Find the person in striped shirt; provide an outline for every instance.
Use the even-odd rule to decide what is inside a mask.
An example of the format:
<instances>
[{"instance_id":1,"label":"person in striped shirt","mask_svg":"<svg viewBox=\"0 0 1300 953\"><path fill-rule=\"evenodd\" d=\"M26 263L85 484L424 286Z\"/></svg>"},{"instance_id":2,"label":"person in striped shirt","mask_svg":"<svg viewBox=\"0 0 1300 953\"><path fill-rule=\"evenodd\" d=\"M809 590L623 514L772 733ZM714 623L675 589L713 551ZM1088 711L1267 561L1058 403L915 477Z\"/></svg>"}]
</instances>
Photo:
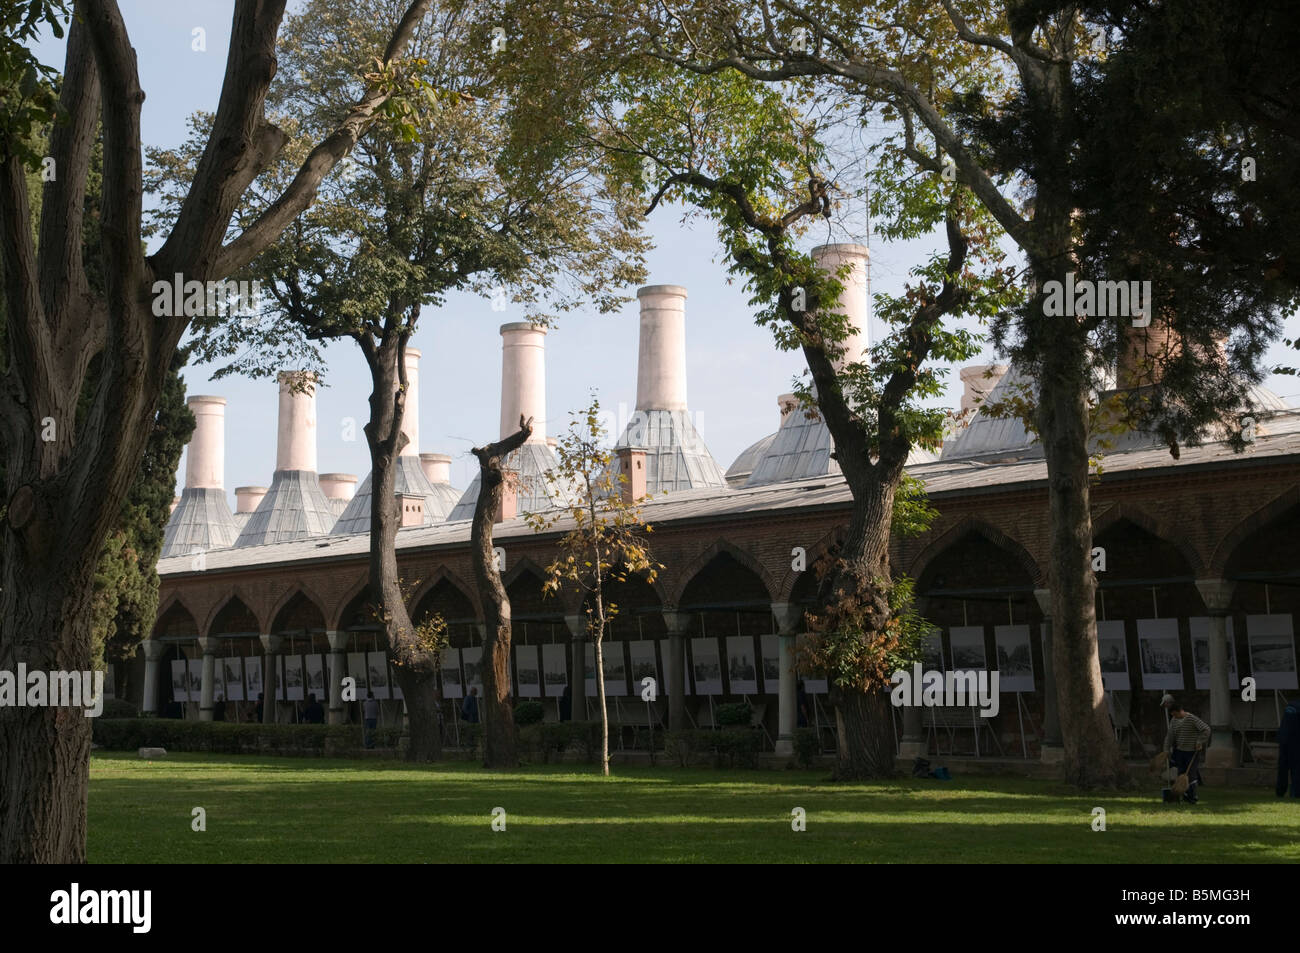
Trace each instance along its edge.
<instances>
[{"instance_id":1,"label":"person in striped shirt","mask_svg":"<svg viewBox=\"0 0 1300 953\"><path fill-rule=\"evenodd\" d=\"M1180 702L1175 700L1168 705L1171 717L1163 749L1170 754L1171 762L1179 774L1186 773L1197 753L1204 749L1211 737L1211 728L1203 721L1183 708ZM1189 803L1196 803L1198 799L1196 791L1200 780L1199 762L1190 772L1188 789L1182 798Z\"/></svg>"}]
</instances>

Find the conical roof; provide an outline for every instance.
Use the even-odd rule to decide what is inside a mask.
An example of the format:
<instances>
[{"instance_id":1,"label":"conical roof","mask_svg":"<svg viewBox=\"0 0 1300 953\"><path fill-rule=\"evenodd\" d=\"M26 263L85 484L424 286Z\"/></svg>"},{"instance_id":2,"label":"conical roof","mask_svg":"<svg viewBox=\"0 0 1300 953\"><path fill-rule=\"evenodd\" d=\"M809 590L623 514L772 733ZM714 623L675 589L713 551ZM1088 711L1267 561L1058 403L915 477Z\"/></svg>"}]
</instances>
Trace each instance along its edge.
<instances>
[{"instance_id":1,"label":"conical roof","mask_svg":"<svg viewBox=\"0 0 1300 953\"><path fill-rule=\"evenodd\" d=\"M161 557L185 555L193 552L228 548L234 545L239 534L239 526L229 507L224 488L184 488L180 501L170 516L165 528Z\"/></svg>"},{"instance_id":2,"label":"conical roof","mask_svg":"<svg viewBox=\"0 0 1300 953\"><path fill-rule=\"evenodd\" d=\"M508 456L505 465L506 469L518 473L519 479L516 508L517 513L541 512L567 502L552 497L551 488L544 474L558 467L559 462L553 449L546 443L538 441L529 441ZM472 519L480 487L480 477L476 475L447 518L448 522Z\"/></svg>"},{"instance_id":3,"label":"conical roof","mask_svg":"<svg viewBox=\"0 0 1300 953\"><path fill-rule=\"evenodd\" d=\"M432 483L422 469L418 457L406 454L399 456L395 474L395 494L421 496L424 500L424 525L442 522L457 504L461 494L446 483ZM372 501L372 474L368 474L351 500L346 502L346 506L332 530L332 536L368 532L370 528Z\"/></svg>"},{"instance_id":4,"label":"conical roof","mask_svg":"<svg viewBox=\"0 0 1300 953\"><path fill-rule=\"evenodd\" d=\"M637 410L633 415L615 447L633 447L645 450L646 492L651 494L709 487L722 487L727 485L725 474L709 452L686 410ZM622 471L617 455L609 468L615 477Z\"/></svg>"},{"instance_id":5,"label":"conical roof","mask_svg":"<svg viewBox=\"0 0 1300 953\"><path fill-rule=\"evenodd\" d=\"M249 518L235 543L236 548L284 542L305 538L328 535L336 522L335 509L320 488L316 472L304 470L281 470L275 472L271 487Z\"/></svg>"}]
</instances>

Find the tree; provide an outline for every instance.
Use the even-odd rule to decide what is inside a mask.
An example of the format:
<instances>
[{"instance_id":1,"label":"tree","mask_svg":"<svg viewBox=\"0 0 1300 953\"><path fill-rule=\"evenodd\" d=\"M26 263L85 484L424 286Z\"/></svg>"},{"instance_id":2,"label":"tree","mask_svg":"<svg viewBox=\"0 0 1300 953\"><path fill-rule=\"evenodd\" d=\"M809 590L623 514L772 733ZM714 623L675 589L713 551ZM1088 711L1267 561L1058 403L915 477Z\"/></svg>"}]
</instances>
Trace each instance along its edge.
<instances>
[{"instance_id":1,"label":"tree","mask_svg":"<svg viewBox=\"0 0 1300 953\"><path fill-rule=\"evenodd\" d=\"M54 125L47 148L57 175L45 182L38 233L33 238L21 144L31 130L22 122L0 125L0 251L8 323L0 391L0 436L5 462L7 512L3 529L4 577L0 592L0 667L50 670L90 668L93 582L100 551L135 479L178 343L190 323L186 315L155 314L157 281L171 282L174 275L202 283L227 277L258 256L311 202L323 177L348 152L392 93L373 83L309 154L290 185L262 216L232 237L229 219L249 183L281 149L286 136L263 118L263 98L275 71L275 39L284 8L284 0L240 0L235 4L225 80L212 131L173 231L151 255L142 246L141 90L126 24L114 0L78 0L68 37L59 101L65 120ZM76 862L84 859L90 721L52 708L0 709L0 862ZM102 198L98 208L105 291L97 295L88 283L81 239L88 166L99 123L104 143ZM396 62L430 0L414 0L382 54L383 64ZM101 367L89 408L80 422L75 415L92 359Z\"/></svg>"},{"instance_id":2,"label":"tree","mask_svg":"<svg viewBox=\"0 0 1300 953\"><path fill-rule=\"evenodd\" d=\"M385 120L370 127L339 176L324 183L322 199L246 270L270 295L260 321L215 321L204 356L234 358L217 375L240 371L256 376L276 373L289 355L323 372L317 342L348 337L359 345L371 377L370 416L364 429L371 458L370 586L411 717L410 761L439 757L436 676L438 660L422 651L397 584L395 545L399 519L394 493L407 389L404 352L425 307L440 305L448 293L461 289L504 294L508 287L536 321L583 303L605 311L625 301L610 290L639 277L643 244L619 196L604 189L578 149L551 149L539 155L529 138L549 117L509 99L484 74L482 60L493 55L482 25L489 19L479 3L438 2L420 22L401 69L365 76L395 89ZM363 81L355 68L402 14L398 0L370 0L345 7L318 0L287 21L280 46L283 79L272 85L267 100L296 138L284 158L254 183L240 215L251 219L264 211L294 172L293 153L332 127ZM178 152L152 154L159 176L173 192L165 216L179 208L179 196L205 134L206 118L199 115L191 141Z\"/></svg>"},{"instance_id":3,"label":"tree","mask_svg":"<svg viewBox=\"0 0 1300 953\"><path fill-rule=\"evenodd\" d=\"M600 421L599 402L594 393L587 409L571 415L571 425L556 443L557 466L546 475L558 498L572 501L555 511L526 515L534 532L544 532L564 521L573 525L557 543L558 556L546 567L543 594L554 595L571 585L584 599L588 638L593 644L598 703L602 728L601 757L602 775L609 776L609 726L603 666L603 638L620 607L608 598L606 587L613 582L625 583L633 575L652 585L661 566L653 559L644 535L653 531L640 515L640 502L623 490L628 475L612 471L613 454L606 446L607 435Z\"/></svg>"},{"instance_id":4,"label":"tree","mask_svg":"<svg viewBox=\"0 0 1300 953\"><path fill-rule=\"evenodd\" d=\"M509 662L512 630L511 607L500 573L500 569L493 543L493 526L502 510L503 492L515 492L508 484L511 475L503 468L508 456L524 444L532 434L532 418L520 418L518 431L500 440L472 450L480 465L480 490L476 501L471 530L471 550L474 562L474 573L482 604L486 634L483 650L483 737L485 766L494 768L517 767L518 761L514 720L510 700Z\"/></svg>"},{"instance_id":5,"label":"tree","mask_svg":"<svg viewBox=\"0 0 1300 953\"><path fill-rule=\"evenodd\" d=\"M1120 784L1127 775L1104 702L1096 639L1095 582L1091 569L1089 401L1098 379L1113 361L1132 315L1054 314L1048 294L1081 268L1076 241L1080 224L1074 174L1080 147L1079 76L1095 42L1078 4L939 0L898 6L821 0L744 3L716 0L681 10L633 0L603 15L620 20L621 50L646 52L681 69L706 76L731 71L763 83L784 84L812 77L888 125L870 151L880 161L964 185L1026 257L1032 294L994 328L994 342L1035 379L1038 389L1034 413L1047 464L1050 524L1047 573L1051 591L1052 645L1067 780L1081 786ZM978 133L1003 113L1015 114L1015 150L999 150ZM1171 445L1198 437L1205 417L1169 415L1164 432ZM1182 315L1160 311L1158 317L1176 333ZM1231 391L1219 409L1221 418L1236 412Z\"/></svg>"}]
</instances>

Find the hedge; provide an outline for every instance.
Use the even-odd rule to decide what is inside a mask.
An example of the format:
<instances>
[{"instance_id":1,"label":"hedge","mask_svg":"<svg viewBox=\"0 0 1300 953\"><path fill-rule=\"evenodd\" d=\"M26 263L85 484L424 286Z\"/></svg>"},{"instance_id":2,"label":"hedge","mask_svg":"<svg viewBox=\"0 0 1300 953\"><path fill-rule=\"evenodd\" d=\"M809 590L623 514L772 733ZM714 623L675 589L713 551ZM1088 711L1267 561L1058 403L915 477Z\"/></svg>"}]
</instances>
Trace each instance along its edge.
<instances>
[{"instance_id":1,"label":"hedge","mask_svg":"<svg viewBox=\"0 0 1300 953\"><path fill-rule=\"evenodd\" d=\"M755 728L724 728L720 729L691 729L667 733L666 750L669 756L676 759L679 765L683 767L699 762L711 754L714 767L757 767L762 744L762 730Z\"/></svg>"},{"instance_id":2,"label":"hedge","mask_svg":"<svg viewBox=\"0 0 1300 953\"><path fill-rule=\"evenodd\" d=\"M333 725L252 724L150 718L110 719L101 717L92 720L93 741L108 750L134 751L142 747L161 747L170 751L208 752L231 754L252 754L336 756L355 754L364 747L361 726ZM403 732L398 728L377 728L375 734L375 746L383 748L396 748Z\"/></svg>"}]
</instances>

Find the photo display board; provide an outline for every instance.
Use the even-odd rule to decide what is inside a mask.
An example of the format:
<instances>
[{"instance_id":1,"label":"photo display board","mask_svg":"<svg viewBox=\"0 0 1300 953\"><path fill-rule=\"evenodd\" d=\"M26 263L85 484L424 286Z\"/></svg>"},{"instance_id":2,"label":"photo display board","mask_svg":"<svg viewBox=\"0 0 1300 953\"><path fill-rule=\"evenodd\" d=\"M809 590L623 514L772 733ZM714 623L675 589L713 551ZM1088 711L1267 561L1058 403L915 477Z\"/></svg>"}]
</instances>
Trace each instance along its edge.
<instances>
[{"instance_id":1,"label":"photo display board","mask_svg":"<svg viewBox=\"0 0 1300 953\"><path fill-rule=\"evenodd\" d=\"M202 686L202 657L189 659L187 668L190 702L201 702Z\"/></svg>"},{"instance_id":2,"label":"photo display board","mask_svg":"<svg viewBox=\"0 0 1300 953\"><path fill-rule=\"evenodd\" d=\"M953 672L980 671L987 669L987 660L984 643L984 626L962 626L949 628L950 652Z\"/></svg>"},{"instance_id":3,"label":"photo display board","mask_svg":"<svg viewBox=\"0 0 1300 953\"><path fill-rule=\"evenodd\" d=\"M1297 688L1296 656L1294 646L1293 620L1291 614L1247 615L1247 631L1252 673L1259 689L1292 690Z\"/></svg>"},{"instance_id":4,"label":"photo display board","mask_svg":"<svg viewBox=\"0 0 1300 953\"><path fill-rule=\"evenodd\" d=\"M172 677L172 692L174 700L180 702L189 702L189 686L187 672L187 663L185 658L171 661Z\"/></svg>"},{"instance_id":5,"label":"photo display board","mask_svg":"<svg viewBox=\"0 0 1300 953\"><path fill-rule=\"evenodd\" d=\"M721 695L723 690L720 659L717 642L711 638L691 638L692 669L696 695Z\"/></svg>"},{"instance_id":6,"label":"photo display board","mask_svg":"<svg viewBox=\"0 0 1300 953\"><path fill-rule=\"evenodd\" d=\"M780 673L780 637L774 633L760 636L761 668L763 679L763 690L765 694L775 695L779 693Z\"/></svg>"},{"instance_id":7,"label":"photo display board","mask_svg":"<svg viewBox=\"0 0 1300 953\"><path fill-rule=\"evenodd\" d=\"M1029 625L1002 625L994 627L995 645L1000 692L1033 692L1035 688L1031 651L1030 630Z\"/></svg>"},{"instance_id":8,"label":"photo display board","mask_svg":"<svg viewBox=\"0 0 1300 953\"><path fill-rule=\"evenodd\" d=\"M533 645L515 645L515 669L518 674L518 684L519 698L541 698L541 671L539 660L538 646Z\"/></svg>"},{"instance_id":9,"label":"photo display board","mask_svg":"<svg viewBox=\"0 0 1300 953\"><path fill-rule=\"evenodd\" d=\"M288 701L301 701L305 699L304 682L304 661L302 655L288 655L284 657L285 685Z\"/></svg>"},{"instance_id":10,"label":"photo display board","mask_svg":"<svg viewBox=\"0 0 1300 953\"><path fill-rule=\"evenodd\" d=\"M1210 636L1213 620L1209 617L1191 617L1189 621L1194 667L1194 685L1197 690L1206 690L1210 688ZM1237 666L1235 641L1232 617L1224 618L1228 651L1229 688L1235 691L1240 689L1240 680Z\"/></svg>"},{"instance_id":11,"label":"photo display board","mask_svg":"<svg viewBox=\"0 0 1300 953\"><path fill-rule=\"evenodd\" d=\"M244 672L246 684L246 700L256 701L259 694L263 694L263 656L249 656L244 659Z\"/></svg>"},{"instance_id":12,"label":"photo display board","mask_svg":"<svg viewBox=\"0 0 1300 953\"><path fill-rule=\"evenodd\" d=\"M758 694L757 672L753 638L748 636L728 636L726 642L728 675L731 693L743 695Z\"/></svg>"},{"instance_id":13,"label":"photo display board","mask_svg":"<svg viewBox=\"0 0 1300 953\"><path fill-rule=\"evenodd\" d=\"M1184 678L1182 670L1181 646L1177 619L1138 619L1137 626L1143 689L1176 691L1184 688Z\"/></svg>"},{"instance_id":14,"label":"photo display board","mask_svg":"<svg viewBox=\"0 0 1300 953\"><path fill-rule=\"evenodd\" d=\"M461 657L465 691L477 688L479 696L483 695L481 674L482 662L482 646L465 647L461 651Z\"/></svg>"},{"instance_id":15,"label":"photo display board","mask_svg":"<svg viewBox=\"0 0 1300 953\"><path fill-rule=\"evenodd\" d=\"M1129 691L1131 686L1128 664L1124 622L1121 620L1097 621L1099 657L1104 689L1108 691L1115 690Z\"/></svg>"},{"instance_id":16,"label":"photo display board","mask_svg":"<svg viewBox=\"0 0 1300 953\"><path fill-rule=\"evenodd\" d=\"M220 659L222 675L225 685L226 699L233 701L245 701L245 694L243 657L233 656Z\"/></svg>"},{"instance_id":17,"label":"photo display board","mask_svg":"<svg viewBox=\"0 0 1300 953\"><path fill-rule=\"evenodd\" d=\"M942 649L942 640L941 631L937 628L933 628L921 639L920 646L923 671L946 671L945 667Z\"/></svg>"},{"instance_id":18,"label":"photo display board","mask_svg":"<svg viewBox=\"0 0 1300 953\"><path fill-rule=\"evenodd\" d=\"M542 645L542 661L545 696L558 698L562 696L569 677L567 669L568 655L565 644L547 644Z\"/></svg>"},{"instance_id":19,"label":"photo display board","mask_svg":"<svg viewBox=\"0 0 1300 953\"><path fill-rule=\"evenodd\" d=\"M355 680L356 698L358 702L363 701L366 697L368 689L368 668L365 652L350 652L347 656L347 675Z\"/></svg>"},{"instance_id":20,"label":"photo display board","mask_svg":"<svg viewBox=\"0 0 1300 953\"><path fill-rule=\"evenodd\" d=\"M441 661L442 693L444 698L451 699L460 699L464 695L460 659L460 649L449 647L444 650Z\"/></svg>"},{"instance_id":21,"label":"photo display board","mask_svg":"<svg viewBox=\"0 0 1300 953\"><path fill-rule=\"evenodd\" d=\"M604 668L605 690L607 696L615 696L624 697L628 694L627 687L627 670L624 652L624 643L619 640L603 640L602 645L602 660Z\"/></svg>"}]
</instances>

